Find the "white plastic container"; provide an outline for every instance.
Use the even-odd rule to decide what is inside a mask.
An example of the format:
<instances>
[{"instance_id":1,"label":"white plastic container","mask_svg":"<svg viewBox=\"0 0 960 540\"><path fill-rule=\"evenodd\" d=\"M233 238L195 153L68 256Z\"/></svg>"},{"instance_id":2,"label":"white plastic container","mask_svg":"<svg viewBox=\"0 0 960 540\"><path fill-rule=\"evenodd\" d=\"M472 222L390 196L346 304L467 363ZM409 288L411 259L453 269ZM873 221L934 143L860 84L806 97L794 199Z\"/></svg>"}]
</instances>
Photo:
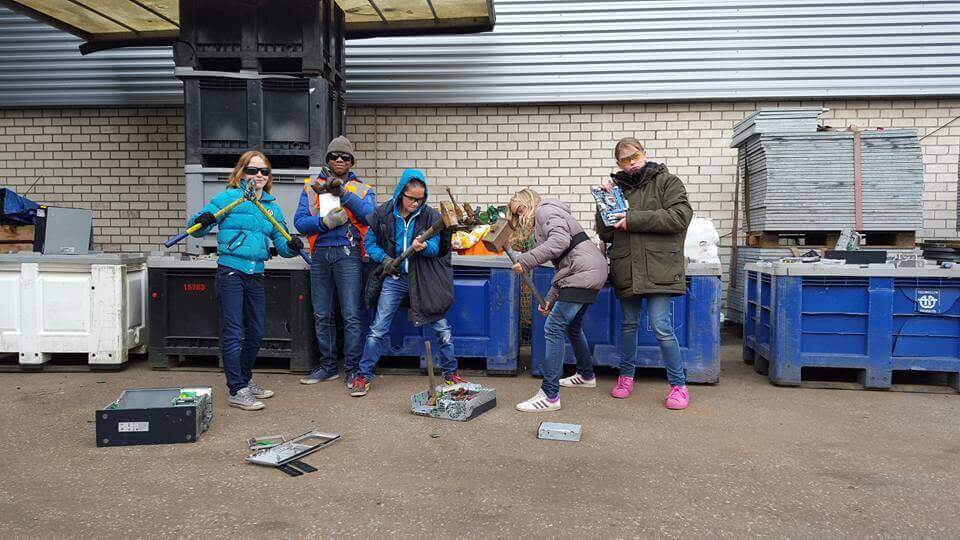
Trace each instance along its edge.
<instances>
[{"instance_id":1,"label":"white plastic container","mask_svg":"<svg viewBox=\"0 0 960 540\"><path fill-rule=\"evenodd\" d=\"M0 255L0 353L18 352L20 366L40 366L50 360L54 353L87 353L90 366L116 367L126 363L130 349L143 349L148 342L146 312L147 273L143 255L93 254L84 256L42 255L35 253Z\"/></svg>"}]
</instances>

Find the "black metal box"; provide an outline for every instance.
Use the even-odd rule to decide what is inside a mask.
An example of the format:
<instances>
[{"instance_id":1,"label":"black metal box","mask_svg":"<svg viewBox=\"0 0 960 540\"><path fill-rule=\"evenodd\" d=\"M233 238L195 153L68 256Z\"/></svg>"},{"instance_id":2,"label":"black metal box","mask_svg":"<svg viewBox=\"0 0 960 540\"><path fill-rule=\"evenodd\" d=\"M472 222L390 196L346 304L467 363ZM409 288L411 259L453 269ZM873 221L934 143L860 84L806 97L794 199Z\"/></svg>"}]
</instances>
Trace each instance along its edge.
<instances>
[{"instance_id":1,"label":"black metal box","mask_svg":"<svg viewBox=\"0 0 960 540\"><path fill-rule=\"evenodd\" d=\"M150 332L148 358L153 369L173 369L193 357L219 357L219 305L215 295L216 260L193 258L184 259L174 256L150 256L148 260L149 306ZM267 261L265 273L266 311L264 334L258 358L289 359L289 372L308 372L313 368L317 352L314 319L311 301L309 269L300 259L275 259Z\"/></svg>"},{"instance_id":2,"label":"black metal box","mask_svg":"<svg viewBox=\"0 0 960 540\"><path fill-rule=\"evenodd\" d=\"M213 414L212 387L194 387L190 388L153 388L124 390L117 399L96 413L96 442L98 447L195 442L209 426Z\"/></svg>"}]
</instances>

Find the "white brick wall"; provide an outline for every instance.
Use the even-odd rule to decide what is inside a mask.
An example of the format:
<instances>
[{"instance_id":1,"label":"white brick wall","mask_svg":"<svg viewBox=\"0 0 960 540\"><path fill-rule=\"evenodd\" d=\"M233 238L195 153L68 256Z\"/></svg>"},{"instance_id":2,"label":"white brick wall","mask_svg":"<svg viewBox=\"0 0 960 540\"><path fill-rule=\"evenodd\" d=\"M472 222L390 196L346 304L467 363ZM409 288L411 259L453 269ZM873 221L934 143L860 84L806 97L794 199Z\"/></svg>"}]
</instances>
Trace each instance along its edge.
<instances>
[{"instance_id":1,"label":"white brick wall","mask_svg":"<svg viewBox=\"0 0 960 540\"><path fill-rule=\"evenodd\" d=\"M180 107L142 109L130 108L16 110L0 110L0 186L8 186L40 203L94 209L94 238L96 247L105 251L148 252L162 247L162 241L176 232L184 221L185 197L183 170L183 115Z\"/></svg>"},{"instance_id":2,"label":"white brick wall","mask_svg":"<svg viewBox=\"0 0 960 540\"><path fill-rule=\"evenodd\" d=\"M723 237L722 256L728 256L732 226L736 150L728 147L733 125L760 106L827 106L825 122L835 127L917 127L922 137L960 115L960 100L863 100L830 102L717 102L499 107L355 107L348 110L348 135L357 145L358 173L373 182L382 198L390 193L403 167L422 167L441 193L449 185L460 200L474 205L505 204L511 193L527 186L570 203L581 222L592 228L593 203L588 188L613 171L612 146L619 137L634 136L646 143L651 160L663 162L685 182L695 211L713 219ZM39 177L30 196L40 202L94 208L96 241L106 251L153 251L180 228L184 219L183 140L182 108L141 108L0 110L0 185L8 185L22 193ZM960 119L922 140L925 168L924 237L956 238L957 175L960 156L960 124Z\"/></svg>"},{"instance_id":3,"label":"white brick wall","mask_svg":"<svg viewBox=\"0 0 960 540\"><path fill-rule=\"evenodd\" d=\"M725 273L729 267L737 152L729 146L733 125L761 106L823 106L831 110L823 116L824 122L836 128L916 127L922 138L960 115L960 100L833 101L829 102L740 102L509 107L359 107L348 110L348 135L358 147L358 173L373 182L381 193L390 193L403 167L422 167L435 186L450 186L459 200L474 205L505 204L511 193L525 186L568 202L585 227L592 229L593 205L588 189L615 169L611 148L619 138L633 135L645 143L651 160L664 163L685 182L695 212L712 219L720 232ZM957 238L956 225L958 162L960 158L960 119L922 140L925 168L924 212L925 226L923 238Z\"/></svg>"}]
</instances>

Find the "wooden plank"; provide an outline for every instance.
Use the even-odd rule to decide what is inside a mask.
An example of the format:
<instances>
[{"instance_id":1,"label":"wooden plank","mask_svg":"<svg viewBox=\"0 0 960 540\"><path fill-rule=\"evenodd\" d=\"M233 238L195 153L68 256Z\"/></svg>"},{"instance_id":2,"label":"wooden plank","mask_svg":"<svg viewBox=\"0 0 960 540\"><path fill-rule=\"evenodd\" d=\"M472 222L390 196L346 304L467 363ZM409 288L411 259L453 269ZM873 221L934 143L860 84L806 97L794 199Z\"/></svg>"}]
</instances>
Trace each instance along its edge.
<instances>
[{"instance_id":1,"label":"wooden plank","mask_svg":"<svg viewBox=\"0 0 960 540\"><path fill-rule=\"evenodd\" d=\"M747 233L745 242L749 247L772 248L799 247L799 248L834 249L841 231L794 231L788 232L780 231L776 232L760 231ZM869 249L874 248L909 248L914 247L916 240L916 233L912 231L869 231L864 233L864 238L861 248Z\"/></svg>"},{"instance_id":2,"label":"wooden plank","mask_svg":"<svg viewBox=\"0 0 960 540\"><path fill-rule=\"evenodd\" d=\"M35 226L31 225L15 225L5 224L0 226L0 242L13 242L11 243L33 242Z\"/></svg>"},{"instance_id":3,"label":"wooden plank","mask_svg":"<svg viewBox=\"0 0 960 540\"><path fill-rule=\"evenodd\" d=\"M22 251L26 251L29 252L33 251L33 243L0 243L0 253L14 253Z\"/></svg>"}]
</instances>

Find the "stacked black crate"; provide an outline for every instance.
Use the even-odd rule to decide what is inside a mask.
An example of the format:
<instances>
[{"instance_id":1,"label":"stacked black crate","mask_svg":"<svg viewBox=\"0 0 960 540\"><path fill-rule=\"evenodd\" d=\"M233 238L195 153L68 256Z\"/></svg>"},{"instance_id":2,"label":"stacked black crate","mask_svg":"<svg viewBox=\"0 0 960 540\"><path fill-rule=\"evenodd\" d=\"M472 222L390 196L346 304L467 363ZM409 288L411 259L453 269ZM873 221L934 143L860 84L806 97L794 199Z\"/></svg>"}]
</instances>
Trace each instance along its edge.
<instances>
[{"instance_id":1,"label":"stacked black crate","mask_svg":"<svg viewBox=\"0 0 960 540\"><path fill-rule=\"evenodd\" d=\"M324 161L327 142L346 131L344 71L345 15L334 0L185 0L180 2L181 41L173 48L177 76L183 81L185 94L187 210L194 213L221 188L241 153L256 148L268 156L274 169L274 191L290 227L304 178L316 175ZM215 250L214 237L187 240L187 252L196 254Z\"/></svg>"},{"instance_id":2,"label":"stacked black crate","mask_svg":"<svg viewBox=\"0 0 960 540\"><path fill-rule=\"evenodd\" d=\"M249 150L261 150L269 159L274 172L272 193L277 199L291 233L297 233L293 219L306 179L318 175L330 140L345 133L344 11L332 0L180 0L181 39L174 48L176 75L184 83L185 105L187 211L190 216L226 187L226 182L240 155ZM307 371L316 355L316 344L303 329L312 326L308 270L298 258L278 267L278 260L267 263L267 283L293 292L296 317L308 312L307 327L291 324L290 314L268 307L268 335L262 355L288 359L290 371ZM150 345L154 367L172 367L169 358L200 357L217 349L218 322L215 317L199 317L186 337L161 330ZM197 260L174 260L173 267L191 267L204 291L215 270L213 264L198 265ZM186 252L195 255L216 251L215 233L203 238L188 238ZM183 312L183 298L171 296L169 310Z\"/></svg>"}]
</instances>

